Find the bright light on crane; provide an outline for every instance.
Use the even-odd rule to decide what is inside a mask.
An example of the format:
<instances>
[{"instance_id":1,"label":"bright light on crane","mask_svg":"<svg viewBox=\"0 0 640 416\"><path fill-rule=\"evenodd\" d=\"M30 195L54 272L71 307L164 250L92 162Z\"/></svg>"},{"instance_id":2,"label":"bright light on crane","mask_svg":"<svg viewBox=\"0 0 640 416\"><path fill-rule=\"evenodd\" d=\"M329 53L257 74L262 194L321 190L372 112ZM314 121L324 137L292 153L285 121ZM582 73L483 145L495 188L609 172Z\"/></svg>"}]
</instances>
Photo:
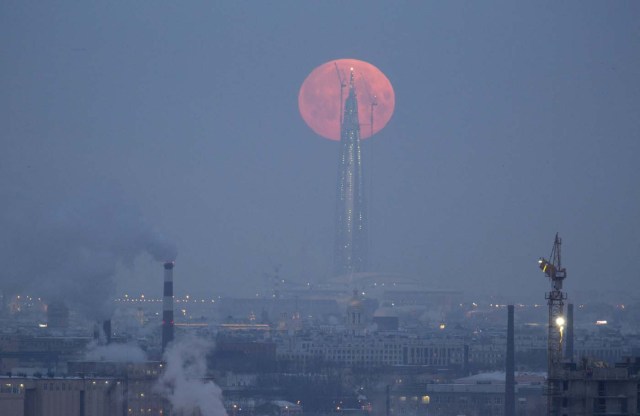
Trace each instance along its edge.
<instances>
[{"instance_id":1,"label":"bright light on crane","mask_svg":"<svg viewBox=\"0 0 640 416\"><path fill-rule=\"evenodd\" d=\"M544 258L540 258L538 261L539 265L539 268L549 277L553 279L555 275L555 269L554 265Z\"/></svg>"},{"instance_id":2,"label":"bright light on crane","mask_svg":"<svg viewBox=\"0 0 640 416\"><path fill-rule=\"evenodd\" d=\"M555 322L557 326L562 327L564 326L566 322L564 317L560 316L556 318Z\"/></svg>"}]
</instances>

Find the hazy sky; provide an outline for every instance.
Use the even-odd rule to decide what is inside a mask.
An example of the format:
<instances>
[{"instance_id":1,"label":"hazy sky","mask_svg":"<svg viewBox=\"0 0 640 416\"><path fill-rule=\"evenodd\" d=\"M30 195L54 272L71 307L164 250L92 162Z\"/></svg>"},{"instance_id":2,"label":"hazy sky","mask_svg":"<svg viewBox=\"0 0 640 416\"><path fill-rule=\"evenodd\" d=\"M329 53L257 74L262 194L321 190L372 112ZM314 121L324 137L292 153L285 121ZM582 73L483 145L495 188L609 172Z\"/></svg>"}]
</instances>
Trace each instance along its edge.
<instances>
[{"instance_id":1,"label":"hazy sky","mask_svg":"<svg viewBox=\"0 0 640 416\"><path fill-rule=\"evenodd\" d=\"M71 200L128 207L177 245L176 292L215 294L241 289L248 294L277 263L284 278L301 281L322 279L331 269L338 144L316 136L302 121L297 108L298 89L312 68L335 58L355 58L373 63L387 75L396 90L396 112L386 128L365 145L365 174L369 181L373 270L418 276L429 287L494 290L513 298L542 296L549 285L537 268L536 259L549 254L556 230L564 239L564 262L568 269L567 290L618 288L633 294L640 288L640 1L435 2L172 1L40 2L3 0L0 5L0 192L2 203L27 213L36 205L44 218ZM162 267L149 256L140 255L131 269L119 267L120 288L160 294ZM16 235L9 233L0 260L13 267L10 278L32 279L22 264L51 261L25 244L20 263L11 249ZM103 214L87 214L91 233L107 235L118 215L102 224ZM35 222L27 235L48 239ZM6 230L13 218L4 214L2 228ZM48 245L66 246L62 238Z\"/></svg>"}]
</instances>

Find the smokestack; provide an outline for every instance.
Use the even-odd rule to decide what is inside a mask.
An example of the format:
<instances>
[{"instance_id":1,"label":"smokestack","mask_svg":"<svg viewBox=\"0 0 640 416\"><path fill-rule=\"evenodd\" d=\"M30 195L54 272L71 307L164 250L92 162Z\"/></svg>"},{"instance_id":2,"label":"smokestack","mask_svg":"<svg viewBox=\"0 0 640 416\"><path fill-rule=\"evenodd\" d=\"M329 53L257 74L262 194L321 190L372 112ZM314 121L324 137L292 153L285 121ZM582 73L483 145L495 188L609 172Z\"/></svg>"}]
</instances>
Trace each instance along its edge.
<instances>
[{"instance_id":1,"label":"smokestack","mask_svg":"<svg viewBox=\"0 0 640 416\"><path fill-rule=\"evenodd\" d=\"M514 305L508 305L508 317L507 340L506 367L505 398L505 416L515 416L515 356L514 327Z\"/></svg>"},{"instance_id":2,"label":"smokestack","mask_svg":"<svg viewBox=\"0 0 640 416\"><path fill-rule=\"evenodd\" d=\"M162 333L162 351L164 352L168 344L174 340L174 323L173 300L173 274L174 262L166 262L164 265L164 279L163 302Z\"/></svg>"},{"instance_id":3,"label":"smokestack","mask_svg":"<svg viewBox=\"0 0 640 416\"><path fill-rule=\"evenodd\" d=\"M469 363L469 345L465 343L463 351L463 372L464 376L468 376L470 374Z\"/></svg>"},{"instance_id":4,"label":"smokestack","mask_svg":"<svg viewBox=\"0 0 640 416\"><path fill-rule=\"evenodd\" d=\"M103 322L103 326L102 326L105 338L105 341L107 345L111 343L112 330L111 325L111 321L112 320L108 319L104 321Z\"/></svg>"},{"instance_id":5,"label":"smokestack","mask_svg":"<svg viewBox=\"0 0 640 416\"><path fill-rule=\"evenodd\" d=\"M48 327L50 328L67 329L69 325L69 311L66 305L61 301L53 301L47 305L47 319Z\"/></svg>"},{"instance_id":6,"label":"smokestack","mask_svg":"<svg viewBox=\"0 0 640 416\"><path fill-rule=\"evenodd\" d=\"M103 322L98 321L94 323L93 332L93 337L94 341L100 345L106 345L111 343L111 320L110 319L102 321Z\"/></svg>"},{"instance_id":7,"label":"smokestack","mask_svg":"<svg viewBox=\"0 0 640 416\"><path fill-rule=\"evenodd\" d=\"M571 362L573 362L574 356L574 305L570 302L567 309L566 324L567 325L566 332L566 337L565 358Z\"/></svg>"},{"instance_id":8,"label":"smokestack","mask_svg":"<svg viewBox=\"0 0 640 416\"><path fill-rule=\"evenodd\" d=\"M385 415L388 416L390 416L390 408L391 404L390 395L390 385L386 385L386 404L385 402L386 407L386 411Z\"/></svg>"}]
</instances>

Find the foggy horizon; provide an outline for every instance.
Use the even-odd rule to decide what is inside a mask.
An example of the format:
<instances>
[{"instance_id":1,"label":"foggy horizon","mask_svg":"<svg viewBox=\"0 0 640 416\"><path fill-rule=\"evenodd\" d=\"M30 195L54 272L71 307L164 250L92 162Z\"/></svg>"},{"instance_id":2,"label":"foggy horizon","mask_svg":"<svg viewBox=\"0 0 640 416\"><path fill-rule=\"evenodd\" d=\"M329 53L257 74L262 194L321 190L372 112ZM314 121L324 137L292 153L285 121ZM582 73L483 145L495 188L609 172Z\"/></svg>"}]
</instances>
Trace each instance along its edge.
<instances>
[{"instance_id":1,"label":"foggy horizon","mask_svg":"<svg viewBox=\"0 0 640 416\"><path fill-rule=\"evenodd\" d=\"M320 64L339 58L361 59L379 67L391 81L396 95L396 109L386 128L362 143L368 200L371 271L412 276L429 288L495 294L511 301L543 299L549 283L537 266L537 259L550 253L556 231L562 238L568 296L613 290L634 297L640 288L640 186L640 117L640 4L634 2L488 3L287 2L273 3L178 3L39 4L8 1L0 5L0 44L5 64L0 70L2 125L0 168L3 288L44 296L100 288L101 294L162 293L162 262L176 256L175 292L250 296L279 265L281 278L301 283L324 281L331 273L339 144L316 135L303 121L297 109L298 91L307 75Z\"/></svg>"}]
</instances>

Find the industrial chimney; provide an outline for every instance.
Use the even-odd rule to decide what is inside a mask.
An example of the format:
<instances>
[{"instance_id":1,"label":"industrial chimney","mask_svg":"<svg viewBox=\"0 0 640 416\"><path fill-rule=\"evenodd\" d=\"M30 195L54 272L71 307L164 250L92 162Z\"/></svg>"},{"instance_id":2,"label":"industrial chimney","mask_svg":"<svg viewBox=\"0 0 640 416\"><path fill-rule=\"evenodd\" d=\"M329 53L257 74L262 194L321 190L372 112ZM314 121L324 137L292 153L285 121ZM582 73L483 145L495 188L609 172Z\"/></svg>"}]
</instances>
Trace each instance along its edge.
<instances>
[{"instance_id":1,"label":"industrial chimney","mask_svg":"<svg viewBox=\"0 0 640 416\"><path fill-rule=\"evenodd\" d=\"M112 320L108 319L103 321L103 325L102 327L104 334L105 338L105 342L107 345L111 343L112 329L111 321Z\"/></svg>"},{"instance_id":2,"label":"industrial chimney","mask_svg":"<svg viewBox=\"0 0 640 416\"><path fill-rule=\"evenodd\" d=\"M168 344L173 341L174 335L174 323L173 300L173 274L174 262L166 262L164 265L164 279L163 302L162 331L162 351L164 352Z\"/></svg>"},{"instance_id":3,"label":"industrial chimney","mask_svg":"<svg viewBox=\"0 0 640 416\"><path fill-rule=\"evenodd\" d=\"M47 320L49 328L58 329L67 329L69 326L69 310L63 301L54 301L47 305Z\"/></svg>"},{"instance_id":4,"label":"industrial chimney","mask_svg":"<svg viewBox=\"0 0 640 416\"><path fill-rule=\"evenodd\" d=\"M507 340L506 367L505 398L505 416L515 416L515 355L514 322L514 305L508 305L508 317Z\"/></svg>"},{"instance_id":5,"label":"industrial chimney","mask_svg":"<svg viewBox=\"0 0 640 416\"><path fill-rule=\"evenodd\" d=\"M574 356L574 305L571 303L568 304L566 324L567 325L566 332L565 357L568 361L573 362Z\"/></svg>"},{"instance_id":6,"label":"industrial chimney","mask_svg":"<svg viewBox=\"0 0 640 416\"><path fill-rule=\"evenodd\" d=\"M95 322L93 329L93 338L95 342L99 345L107 345L111 343L111 336L112 332L111 321L112 320L108 319L107 320Z\"/></svg>"}]
</instances>

